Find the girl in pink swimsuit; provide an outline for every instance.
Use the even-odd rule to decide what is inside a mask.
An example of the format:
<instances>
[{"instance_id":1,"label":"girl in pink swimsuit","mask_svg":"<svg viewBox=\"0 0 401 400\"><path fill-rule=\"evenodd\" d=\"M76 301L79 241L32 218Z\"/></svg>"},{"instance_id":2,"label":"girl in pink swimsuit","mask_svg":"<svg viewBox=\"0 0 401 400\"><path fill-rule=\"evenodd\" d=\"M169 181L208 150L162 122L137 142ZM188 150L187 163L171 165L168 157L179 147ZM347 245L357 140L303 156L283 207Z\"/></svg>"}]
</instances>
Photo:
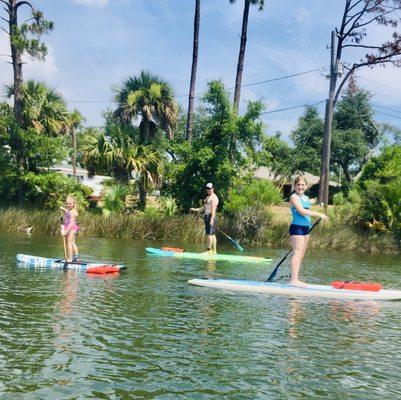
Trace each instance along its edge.
<instances>
[{"instance_id":1,"label":"girl in pink swimsuit","mask_svg":"<svg viewBox=\"0 0 401 400\"><path fill-rule=\"evenodd\" d=\"M70 262L79 260L78 248L75 242L76 233L78 232L79 228L76 221L78 214L76 207L76 200L71 196L67 196L65 205L67 207L59 207L65 214L63 219L63 223L61 227L61 232L62 236L65 236L67 243L66 242L67 254L67 261Z\"/></svg>"}]
</instances>

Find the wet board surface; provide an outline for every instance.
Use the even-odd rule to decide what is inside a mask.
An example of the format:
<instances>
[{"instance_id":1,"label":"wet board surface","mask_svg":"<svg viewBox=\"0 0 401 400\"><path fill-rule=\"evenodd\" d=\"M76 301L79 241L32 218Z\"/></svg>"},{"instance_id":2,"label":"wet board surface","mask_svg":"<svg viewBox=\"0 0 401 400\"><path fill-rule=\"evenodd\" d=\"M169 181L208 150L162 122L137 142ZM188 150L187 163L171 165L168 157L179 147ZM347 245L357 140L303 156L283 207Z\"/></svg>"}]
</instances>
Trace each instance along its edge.
<instances>
[{"instance_id":1,"label":"wet board surface","mask_svg":"<svg viewBox=\"0 0 401 400\"><path fill-rule=\"evenodd\" d=\"M244 292L272 294L287 296L325 298L361 300L401 300L401 290L390 290L382 289L376 292L356 290L336 289L331 286L325 285L308 285L305 287L298 287L287 284L273 283L269 283L261 281L242 280L232 279L192 279L187 282L192 285L218 289Z\"/></svg>"}]
</instances>

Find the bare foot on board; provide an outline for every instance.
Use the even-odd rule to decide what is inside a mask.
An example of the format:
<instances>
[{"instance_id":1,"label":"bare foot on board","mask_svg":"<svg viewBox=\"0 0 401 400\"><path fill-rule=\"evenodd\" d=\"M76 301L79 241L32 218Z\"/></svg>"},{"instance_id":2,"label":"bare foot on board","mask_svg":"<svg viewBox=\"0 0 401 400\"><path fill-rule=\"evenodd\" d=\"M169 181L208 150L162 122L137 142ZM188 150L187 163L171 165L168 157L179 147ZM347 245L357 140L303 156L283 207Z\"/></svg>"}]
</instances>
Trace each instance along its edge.
<instances>
[{"instance_id":1,"label":"bare foot on board","mask_svg":"<svg viewBox=\"0 0 401 400\"><path fill-rule=\"evenodd\" d=\"M304 287L308 286L309 285L305 282L298 280L296 280L292 281L292 279L289 283L291 286Z\"/></svg>"}]
</instances>

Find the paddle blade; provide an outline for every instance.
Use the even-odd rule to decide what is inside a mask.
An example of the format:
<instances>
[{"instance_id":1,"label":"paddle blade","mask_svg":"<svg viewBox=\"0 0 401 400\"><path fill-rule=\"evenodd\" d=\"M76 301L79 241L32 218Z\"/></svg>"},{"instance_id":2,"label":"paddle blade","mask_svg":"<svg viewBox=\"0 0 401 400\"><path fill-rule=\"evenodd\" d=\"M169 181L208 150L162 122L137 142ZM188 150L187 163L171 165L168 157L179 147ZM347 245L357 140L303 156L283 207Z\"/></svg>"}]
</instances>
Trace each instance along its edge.
<instances>
[{"instance_id":1,"label":"paddle blade","mask_svg":"<svg viewBox=\"0 0 401 400\"><path fill-rule=\"evenodd\" d=\"M245 251L239 244L239 243L233 240L232 242L235 246L240 252L245 252Z\"/></svg>"},{"instance_id":2,"label":"paddle blade","mask_svg":"<svg viewBox=\"0 0 401 400\"><path fill-rule=\"evenodd\" d=\"M279 266L279 264L272 272L269 276L267 280L267 282L272 282L275 278L277 274Z\"/></svg>"}]
</instances>

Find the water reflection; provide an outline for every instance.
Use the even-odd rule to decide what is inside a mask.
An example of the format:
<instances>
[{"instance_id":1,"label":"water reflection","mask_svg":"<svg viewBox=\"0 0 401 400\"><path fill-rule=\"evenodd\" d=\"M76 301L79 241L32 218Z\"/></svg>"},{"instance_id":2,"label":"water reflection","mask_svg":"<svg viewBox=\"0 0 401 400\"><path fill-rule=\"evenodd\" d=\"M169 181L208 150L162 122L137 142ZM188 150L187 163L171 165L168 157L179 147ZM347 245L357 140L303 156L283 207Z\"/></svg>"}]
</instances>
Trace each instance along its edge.
<instances>
[{"instance_id":1,"label":"water reflection","mask_svg":"<svg viewBox=\"0 0 401 400\"><path fill-rule=\"evenodd\" d=\"M163 399L224 399L350 398L350 392L360 399L396 398L400 395L401 366L397 361L401 356L401 303L385 303L323 300L237 293L195 287L187 284L188 279L195 277L260 279L266 276L266 266L248 266L222 262L205 262L149 257L144 252L145 246L161 247L156 243L80 238L82 254L90 254L98 259L112 259L126 264L129 269L118 276L91 277L80 271L29 270L15 267L15 252L49 256L57 252L53 238L43 237L39 240L33 239L3 238L0 253L2 273L0 284L0 366L0 389L4 398L39 399L105 398L114 399L146 398ZM315 252L308 258L307 279L312 278L320 283L346 278L346 271L357 279L365 274L372 280L384 280L394 287L401 287L400 258L387 259L383 270L375 257L352 255L352 268L345 268L345 254ZM229 246L220 252L231 252ZM256 249L252 255L266 250ZM282 252L278 251L274 258L279 258Z\"/></svg>"}]
</instances>

